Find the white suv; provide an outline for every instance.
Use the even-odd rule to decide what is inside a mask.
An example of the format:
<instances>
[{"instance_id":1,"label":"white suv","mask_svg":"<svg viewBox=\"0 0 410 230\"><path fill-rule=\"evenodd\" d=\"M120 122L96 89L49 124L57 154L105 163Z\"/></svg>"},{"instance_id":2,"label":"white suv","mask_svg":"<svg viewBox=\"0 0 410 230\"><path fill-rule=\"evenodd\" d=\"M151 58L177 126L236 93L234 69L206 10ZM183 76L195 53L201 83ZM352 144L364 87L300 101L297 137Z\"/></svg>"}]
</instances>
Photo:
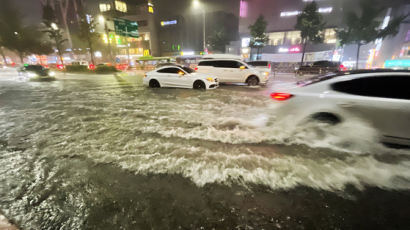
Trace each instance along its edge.
<instances>
[{"instance_id":1,"label":"white suv","mask_svg":"<svg viewBox=\"0 0 410 230\"><path fill-rule=\"evenodd\" d=\"M269 78L269 72L259 70L239 60L231 59L204 59L199 62L196 71L202 73L211 74L218 77L220 83L245 83L251 86L262 84L266 84Z\"/></svg>"}]
</instances>

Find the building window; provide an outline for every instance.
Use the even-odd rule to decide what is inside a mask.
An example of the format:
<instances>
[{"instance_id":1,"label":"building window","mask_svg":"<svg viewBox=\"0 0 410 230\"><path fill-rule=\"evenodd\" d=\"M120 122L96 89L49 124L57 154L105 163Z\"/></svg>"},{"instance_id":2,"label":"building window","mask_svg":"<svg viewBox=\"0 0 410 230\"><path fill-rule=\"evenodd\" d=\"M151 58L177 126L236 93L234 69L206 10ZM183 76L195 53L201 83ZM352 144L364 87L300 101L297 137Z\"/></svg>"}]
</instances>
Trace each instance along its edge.
<instances>
[{"instance_id":1,"label":"building window","mask_svg":"<svg viewBox=\"0 0 410 230\"><path fill-rule=\"evenodd\" d=\"M99 5L100 12L105 12L111 10L111 6L110 4L102 3L100 4Z\"/></svg>"},{"instance_id":2,"label":"building window","mask_svg":"<svg viewBox=\"0 0 410 230\"><path fill-rule=\"evenodd\" d=\"M146 20L140 20L142 21L137 21L138 26L148 26L148 21Z\"/></svg>"},{"instance_id":3,"label":"building window","mask_svg":"<svg viewBox=\"0 0 410 230\"><path fill-rule=\"evenodd\" d=\"M336 43L337 39L336 41L336 33L334 29L325 29L324 34L324 42L328 44L332 44Z\"/></svg>"},{"instance_id":4,"label":"building window","mask_svg":"<svg viewBox=\"0 0 410 230\"><path fill-rule=\"evenodd\" d=\"M269 45L275 46L280 45L282 45L284 41L285 33L283 32L272 32L274 33L270 33L268 34L269 40Z\"/></svg>"},{"instance_id":5,"label":"building window","mask_svg":"<svg viewBox=\"0 0 410 230\"><path fill-rule=\"evenodd\" d=\"M288 31L290 32L286 32L286 39L288 43L292 45L296 44L300 44L302 39L301 40L301 35L300 31Z\"/></svg>"},{"instance_id":6,"label":"building window","mask_svg":"<svg viewBox=\"0 0 410 230\"><path fill-rule=\"evenodd\" d=\"M127 6L125 2L119 1L115 1L115 8L117 11L124 12L124 13L127 12Z\"/></svg>"}]
</instances>

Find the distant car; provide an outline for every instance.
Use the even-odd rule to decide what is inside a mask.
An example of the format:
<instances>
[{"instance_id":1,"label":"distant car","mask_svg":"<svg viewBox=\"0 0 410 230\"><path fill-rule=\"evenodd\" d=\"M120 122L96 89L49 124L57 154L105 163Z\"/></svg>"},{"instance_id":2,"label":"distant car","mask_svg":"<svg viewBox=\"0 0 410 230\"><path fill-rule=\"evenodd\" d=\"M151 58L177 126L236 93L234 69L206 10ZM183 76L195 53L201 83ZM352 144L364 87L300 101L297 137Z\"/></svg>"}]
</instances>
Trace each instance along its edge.
<instances>
[{"instance_id":1,"label":"distant car","mask_svg":"<svg viewBox=\"0 0 410 230\"><path fill-rule=\"evenodd\" d=\"M146 73L143 80L143 84L151 88L168 87L184 88L203 89L214 89L219 86L218 79L209 75L197 73L192 69L188 67L170 66L165 66L152 71Z\"/></svg>"},{"instance_id":2,"label":"distant car","mask_svg":"<svg viewBox=\"0 0 410 230\"><path fill-rule=\"evenodd\" d=\"M339 62L325 61L318 61L316 62L315 62L311 65L302 66L296 70L296 74L301 75L308 75L310 74L315 75L331 73L334 73L347 70L348 69Z\"/></svg>"},{"instance_id":3,"label":"distant car","mask_svg":"<svg viewBox=\"0 0 410 230\"><path fill-rule=\"evenodd\" d=\"M197 68L196 67L197 72L214 75L218 77L220 83L245 83L251 86L262 84L266 84L269 78L270 73L266 71L262 71L254 67L250 66L244 62L240 60L234 59L214 59L210 58L199 61Z\"/></svg>"},{"instance_id":4,"label":"distant car","mask_svg":"<svg viewBox=\"0 0 410 230\"><path fill-rule=\"evenodd\" d=\"M175 63L171 62L167 62L165 63L160 63L155 66L155 68L160 68L166 66L176 66L183 67L182 65Z\"/></svg>"},{"instance_id":5,"label":"distant car","mask_svg":"<svg viewBox=\"0 0 410 230\"><path fill-rule=\"evenodd\" d=\"M18 71L18 75L28 79L40 79L38 80L45 79L52 79L55 77L55 73L46 68L45 68L41 65L26 65L22 67L21 67L16 71Z\"/></svg>"},{"instance_id":6,"label":"distant car","mask_svg":"<svg viewBox=\"0 0 410 230\"><path fill-rule=\"evenodd\" d=\"M255 67L255 68L265 72L267 72L271 73L272 71L271 66L271 62L267 61L250 61L246 63L249 65Z\"/></svg>"},{"instance_id":7,"label":"distant car","mask_svg":"<svg viewBox=\"0 0 410 230\"><path fill-rule=\"evenodd\" d=\"M378 71L358 71L347 73L324 75L326 76L317 76L284 89L274 89L271 96L274 100L282 103L279 116L295 116L294 121L300 123L307 119L315 120L336 125L350 119L358 118L368 122L381 133L383 142L405 145L410 145L410 71L376 70Z\"/></svg>"}]
</instances>

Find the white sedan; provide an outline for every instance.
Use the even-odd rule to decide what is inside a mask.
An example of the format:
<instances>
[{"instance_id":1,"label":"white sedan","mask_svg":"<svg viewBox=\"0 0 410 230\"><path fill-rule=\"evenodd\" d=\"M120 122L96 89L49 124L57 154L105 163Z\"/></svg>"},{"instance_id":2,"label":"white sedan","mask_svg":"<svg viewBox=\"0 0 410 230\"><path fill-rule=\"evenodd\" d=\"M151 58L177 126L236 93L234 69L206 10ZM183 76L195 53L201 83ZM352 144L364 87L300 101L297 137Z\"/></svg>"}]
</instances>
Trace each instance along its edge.
<instances>
[{"instance_id":1,"label":"white sedan","mask_svg":"<svg viewBox=\"0 0 410 230\"><path fill-rule=\"evenodd\" d=\"M337 124L351 119L358 118L365 121L370 124L379 131L382 142L404 145L410 145L410 71L375 70L373 71L355 71L332 75L318 76L291 86L286 87L287 89L275 89L271 94L271 98L282 104L280 109L280 117L295 117L298 123L311 119L333 124Z\"/></svg>"},{"instance_id":2,"label":"white sedan","mask_svg":"<svg viewBox=\"0 0 410 230\"><path fill-rule=\"evenodd\" d=\"M168 87L185 88L202 89L206 90L210 89L214 89L218 87L219 83L217 78L206 74L197 73L192 69L187 67L175 66L165 66L146 73L143 80L143 84L151 88Z\"/></svg>"}]
</instances>

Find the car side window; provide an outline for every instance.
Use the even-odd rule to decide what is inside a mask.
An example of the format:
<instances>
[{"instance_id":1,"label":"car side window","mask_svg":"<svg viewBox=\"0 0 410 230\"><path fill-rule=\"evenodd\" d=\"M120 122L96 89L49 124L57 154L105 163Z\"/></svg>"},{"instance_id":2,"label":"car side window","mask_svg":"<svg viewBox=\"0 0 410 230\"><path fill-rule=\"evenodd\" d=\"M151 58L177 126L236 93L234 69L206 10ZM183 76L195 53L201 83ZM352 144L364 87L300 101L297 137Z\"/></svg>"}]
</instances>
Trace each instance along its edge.
<instances>
[{"instance_id":1,"label":"car side window","mask_svg":"<svg viewBox=\"0 0 410 230\"><path fill-rule=\"evenodd\" d=\"M165 73L178 74L181 70L178 68L166 68L159 70L156 72L161 73Z\"/></svg>"},{"instance_id":2,"label":"car side window","mask_svg":"<svg viewBox=\"0 0 410 230\"><path fill-rule=\"evenodd\" d=\"M340 82L335 83L331 85L331 88L336 91L355 95L373 97L400 99L410 100L409 86L410 84L410 76L382 76L380 77L369 77L356 79Z\"/></svg>"},{"instance_id":3,"label":"car side window","mask_svg":"<svg viewBox=\"0 0 410 230\"><path fill-rule=\"evenodd\" d=\"M215 62L213 61L201 61L203 62L199 62L198 65L199 66L215 66Z\"/></svg>"},{"instance_id":4,"label":"car side window","mask_svg":"<svg viewBox=\"0 0 410 230\"><path fill-rule=\"evenodd\" d=\"M215 64L218 64L214 67L225 68L238 68L240 67L240 63L235 61L223 60L224 61L219 61Z\"/></svg>"}]
</instances>

